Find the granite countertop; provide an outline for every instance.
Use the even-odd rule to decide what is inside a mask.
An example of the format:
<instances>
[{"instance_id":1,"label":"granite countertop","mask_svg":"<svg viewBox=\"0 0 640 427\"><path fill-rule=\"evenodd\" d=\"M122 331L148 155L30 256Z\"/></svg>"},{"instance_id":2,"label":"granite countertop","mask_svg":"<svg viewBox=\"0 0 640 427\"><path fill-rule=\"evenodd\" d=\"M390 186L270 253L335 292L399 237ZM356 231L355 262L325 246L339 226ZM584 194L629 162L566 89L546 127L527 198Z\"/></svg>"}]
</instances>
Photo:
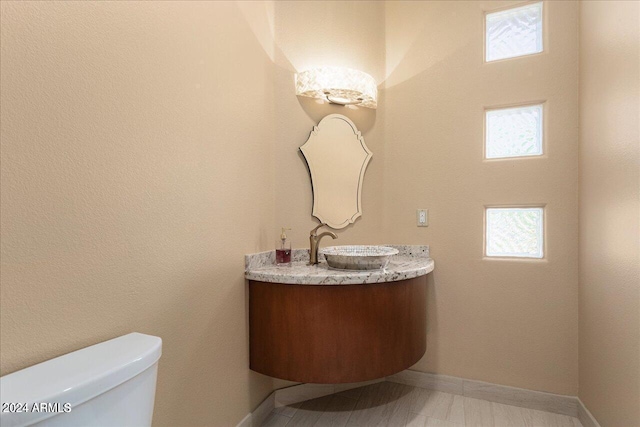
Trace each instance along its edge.
<instances>
[{"instance_id":1,"label":"granite countertop","mask_svg":"<svg viewBox=\"0 0 640 427\"><path fill-rule=\"evenodd\" d=\"M281 266L275 265L275 251L271 251L245 255L245 278L249 280L277 283L307 285L336 285L363 284L400 281L425 275L434 270L434 262L429 256L429 247L422 245L384 245L398 249L399 253L391 257L390 261L386 268L382 270L354 271L338 270L329 268L323 255L319 254L320 264L312 266L308 265L309 257L307 249L296 249L292 251L292 262L290 266Z\"/></svg>"}]
</instances>

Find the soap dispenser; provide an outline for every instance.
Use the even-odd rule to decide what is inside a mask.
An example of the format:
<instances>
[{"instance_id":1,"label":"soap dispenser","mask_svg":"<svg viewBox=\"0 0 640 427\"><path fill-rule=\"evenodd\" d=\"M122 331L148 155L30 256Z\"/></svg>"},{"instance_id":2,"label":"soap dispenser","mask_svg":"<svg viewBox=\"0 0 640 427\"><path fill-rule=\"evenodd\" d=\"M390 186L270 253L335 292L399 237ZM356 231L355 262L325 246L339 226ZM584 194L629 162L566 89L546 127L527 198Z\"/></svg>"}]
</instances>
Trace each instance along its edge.
<instances>
[{"instance_id":1,"label":"soap dispenser","mask_svg":"<svg viewBox=\"0 0 640 427\"><path fill-rule=\"evenodd\" d=\"M290 240L286 237L286 231L292 229L281 227L281 233L280 238L276 242L276 265L290 265L291 261L291 244Z\"/></svg>"}]
</instances>

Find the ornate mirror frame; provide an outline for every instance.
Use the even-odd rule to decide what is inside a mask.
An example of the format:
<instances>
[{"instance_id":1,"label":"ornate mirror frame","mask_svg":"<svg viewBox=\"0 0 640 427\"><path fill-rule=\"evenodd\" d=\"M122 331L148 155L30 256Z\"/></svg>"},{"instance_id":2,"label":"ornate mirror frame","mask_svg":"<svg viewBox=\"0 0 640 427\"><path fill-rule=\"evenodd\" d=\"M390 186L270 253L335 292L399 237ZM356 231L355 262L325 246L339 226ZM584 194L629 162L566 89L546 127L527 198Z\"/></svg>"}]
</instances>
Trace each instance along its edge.
<instances>
[{"instance_id":1,"label":"ornate mirror frame","mask_svg":"<svg viewBox=\"0 0 640 427\"><path fill-rule=\"evenodd\" d=\"M313 128L308 139L300 148L308 167L311 177L313 196L313 204L312 215L322 222L335 229L341 229L353 223L362 215L361 198L363 181L366 169L373 155L366 145L361 133L350 119L340 114L332 114L325 117Z\"/></svg>"}]
</instances>

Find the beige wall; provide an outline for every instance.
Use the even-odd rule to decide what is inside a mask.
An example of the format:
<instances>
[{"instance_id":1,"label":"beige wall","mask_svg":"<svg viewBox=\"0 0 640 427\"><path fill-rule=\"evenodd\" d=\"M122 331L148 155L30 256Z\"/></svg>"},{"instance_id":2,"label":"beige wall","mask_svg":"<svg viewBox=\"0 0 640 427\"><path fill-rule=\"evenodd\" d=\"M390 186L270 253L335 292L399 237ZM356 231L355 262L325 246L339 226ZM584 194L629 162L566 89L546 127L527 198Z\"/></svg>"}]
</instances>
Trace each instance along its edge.
<instances>
[{"instance_id":1,"label":"beige wall","mask_svg":"<svg viewBox=\"0 0 640 427\"><path fill-rule=\"evenodd\" d=\"M580 317L579 352L579 397L603 427L624 427L640 425L640 180L640 83L640 3L619 1L582 1L580 5L580 264L579 313Z\"/></svg>"},{"instance_id":2,"label":"beige wall","mask_svg":"<svg viewBox=\"0 0 640 427\"><path fill-rule=\"evenodd\" d=\"M575 396L578 387L577 368L577 261L578 218L577 183L577 4L573 2L545 2L545 53L487 64L483 63L483 12L515 2L468 1L434 2L388 2L386 12L387 75L385 94L385 210L388 240L394 243L430 244L436 268L429 281L427 353L414 369ZM546 254L544 260L483 260L483 205L546 203ZM484 108L545 99L545 156L514 160L483 161L483 138ZM430 223L428 228L416 228L415 213L417 208L429 209Z\"/></svg>"},{"instance_id":3,"label":"beige wall","mask_svg":"<svg viewBox=\"0 0 640 427\"><path fill-rule=\"evenodd\" d=\"M249 371L243 254L270 249L275 238L273 168L274 120L274 66L244 16L266 16L264 11L222 2L2 2L1 50L2 211L1 362L2 374L135 330L163 337L154 426L233 426L272 390L272 379Z\"/></svg>"},{"instance_id":4,"label":"beige wall","mask_svg":"<svg viewBox=\"0 0 640 427\"><path fill-rule=\"evenodd\" d=\"M285 384L248 371L243 254L272 248L278 226L290 226L294 247L308 246L308 232L314 225L308 172L298 149L320 118L335 111L349 116L361 130L374 156L365 177L362 219L340 232L336 243L389 243L430 244L438 266L429 279L428 351L415 369L564 394L576 394L578 387L578 8L576 2L546 2L546 51L540 55L483 65L483 11L515 3L508 1L411 2L2 2L1 55L2 201L1 374L134 330L162 336L165 351L160 366L155 425L234 425L274 388ZM637 290L615 274L622 243L607 246L611 259L603 269L583 269L581 300L581 397L599 418L613 406L594 389L602 378L584 371L601 367L608 376L620 373L602 368L604 360L618 355L611 343L632 342L633 328L615 329L615 325L633 322L639 308L628 301L627 318L606 316L619 299L637 297ZM615 192L602 192L602 172L590 163L601 156L602 141L618 141L619 126L596 127L627 118L600 113L607 103L583 108L583 137L582 170L583 266L591 265L608 237L621 232L622 205L613 205ZM484 204L547 203L547 257L541 261L500 261L482 259ZM482 161L483 109L487 107L545 99L545 157L488 162ZM293 73L318 65L344 65L370 72L381 84L379 110L336 107L294 97ZM592 60L605 24L595 34L582 33L585 71L579 77L597 80L615 71L630 77L633 70L607 69ZM619 87L584 82L582 97L610 94L612 106ZM615 189L632 192L623 182L637 182L637 168L615 168ZM429 208L430 227L415 227L415 209ZM604 221L599 205L621 206L613 221ZM581 18L596 21L599 5L589 3ZM620 356L632 368L638 341ZM614 277L621 292L600 285ZM585 229L588 220L610 225ZM612 162L620 152L612 148L606 158Z\"/></svg>"}]
</instances>

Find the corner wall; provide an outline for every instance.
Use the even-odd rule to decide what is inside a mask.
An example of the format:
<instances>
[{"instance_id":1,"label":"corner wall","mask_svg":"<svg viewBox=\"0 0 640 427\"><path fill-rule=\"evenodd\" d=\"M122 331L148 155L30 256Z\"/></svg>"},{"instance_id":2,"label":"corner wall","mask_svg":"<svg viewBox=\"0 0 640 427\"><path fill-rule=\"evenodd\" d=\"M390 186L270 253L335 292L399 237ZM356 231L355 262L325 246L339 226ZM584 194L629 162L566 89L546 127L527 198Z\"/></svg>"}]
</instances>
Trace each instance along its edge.
<instances>
[{"instance_id":1,"label":"corner wall","mask_svg":"<svg viewBox=\"0 0 640 427\"><path fill-rule=\"evenodd\" d=\"M578 15L577 2L545 2L545 53L483 64L484 12L519 3L503 1L437 1L417 2L391 1L386 3L386 29L387 75L385 85L385 215L390 243L429 244L437 267L429 277L428 293L427 354L412 369L573 396L578 389L578 281L578 199L577 116ZM525 204L546 203L546 255L544 260L511 260L483 259L483 218L485 205ZM545 101L545 156L511 160L483 161L484 108L538 101ZM429 208L429 227L417 228L415 217L417 208Z\"/></svg>"},{"instance_id":2,"label":"corner wall","mask_svg":"<svg viewBox=\"0 0 640 427\"><path fill-rule=\"evenodd\" d=\"M268 16L265 4L226 2L1 2L1 16L2 248L0 323L1 375L135 330L163 338L163 354L160 361L154 420L154 426L233 426L273 390L272 379L248 370L248 333L243 254L271 249L275 237L273 169L274 126L274 67L268 42L261 44ZM246 18L261 18L252 28Z\"/></svg>"},{"instance_id":3,"label":"corner wall","mask_svg":"<svg viewBox=\"0 0 640 427\"><path fill-rule=\"evenodd\" d=\"M603 427L624 427L640 425L640 135L640 3L633 1L580 1L580 252L579 305L579 397Z\"/></svg>"}]
</instances>

